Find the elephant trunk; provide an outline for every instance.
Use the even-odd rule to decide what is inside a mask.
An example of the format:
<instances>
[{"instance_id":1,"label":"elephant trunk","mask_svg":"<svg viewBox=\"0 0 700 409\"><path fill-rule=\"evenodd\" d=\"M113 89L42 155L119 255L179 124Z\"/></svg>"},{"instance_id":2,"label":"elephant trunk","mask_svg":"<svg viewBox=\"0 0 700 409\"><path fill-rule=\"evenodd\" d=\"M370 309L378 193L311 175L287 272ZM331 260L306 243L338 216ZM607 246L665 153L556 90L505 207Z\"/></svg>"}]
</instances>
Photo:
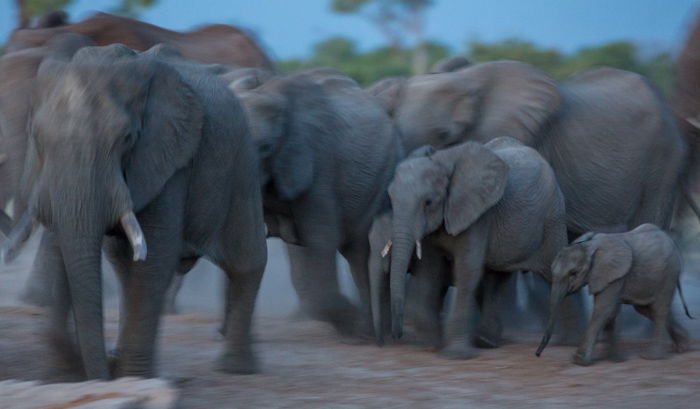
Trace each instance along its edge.
<instances>
[{"instance_id":1,"label":"elephant trunk","mask_svg":"<svg viewBox=\"0 0 700 409\"><path fill-rule=\"evenodd\" d=\"M374 260L370 260L370 286L371 306L374 329L374 331L377 343L381 347L384 343L384 336L383 331L384 325L383 318L384 314L383 303L387 283L385 271L381 269L381 261Z\"/></svg>"},{"instance_id":2,"label":"elephant trunk","mask_svg":"<svg viewBox=\"0 0 700 409\"><path fill-rule=\"evenodd\" d=\"M103 232L95 227L91 233L85 229L79 229L70 228L59 228L56 233L66 270L68 288L74 310L75 324L79 347L87 378L92 379L107 379L109 375L106 357L103 322L101 255Z\"/></svg>"},{"instance_id":3,"label":"elephant trunk","mask_svg":"<svg viewBox=\"0 0 700 409\"><path fill-rule=\"evenodd\" d=\"M567 288L562 282L556 281L552 284L550 296L550 311L546 329L540 344L534 354L539 357L548 343L552 335L557 317L557 312L564 299L567 294Z\"/></svg>"},{"instance_id":4,"label":"elephant trunk","mask_svg":"<svg viewBox=\"0 0 700 409\"><path fill-rule=\"evenodd\" d=\"M390 274L391 306L392 320L392 336L395 340L401 338L403 333L403 320L406 289L406 276L414 248L414 240L408 231L395 231L392 240L393 244Z\"/></svg>"}]
</instances>

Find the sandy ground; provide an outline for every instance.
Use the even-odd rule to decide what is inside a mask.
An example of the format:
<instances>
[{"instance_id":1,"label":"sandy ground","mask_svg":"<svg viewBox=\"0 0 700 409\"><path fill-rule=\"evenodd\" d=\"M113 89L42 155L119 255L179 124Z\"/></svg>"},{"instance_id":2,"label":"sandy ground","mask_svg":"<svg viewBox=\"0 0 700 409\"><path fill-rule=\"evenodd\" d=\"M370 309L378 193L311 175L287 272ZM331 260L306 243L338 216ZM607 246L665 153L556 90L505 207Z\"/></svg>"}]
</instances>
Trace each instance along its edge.
<instances>
[{"instance_id":1,"label":"sandy ground","mask_svg":"<svg viewBox=\"0 0 700 409\"><path fill-rule=\"evenodd\" d=\"M568 363L573 347L550 346L540 359L534 356L539 333L509 334L510 343L497 350L484 350L478 358L468 361L447 361L430 352L408 345L387 345L382 349L370 344L345 343L325 324L307 321L295 321L287 317L295 308L296 299L290 289L284 258L278 242L271 242L271 258L259 300L260 309L255 324L255 349L260 359L261 374L245 376L234 376L217 373L211 368L223 344L216 338L218 277L211 267L201 266L186 281L181 315L165 317L160 338L160 375L174 383L181 393L181 408L458 408L685 408L698 407L697 397L700 392L700 343L695 341L691 351L664 361L644 361L637 356L645 344L644 340L625 338L622 345L629 359L622 363L599 362L585 369ZM17 297L31 261L32 252L28 251L16 262L0 271L0 380L11 379L57 381L63 378L52 369L50 357L41 336L45 318L43 310L19 305ZM695 274L684 282L691 309L700 315L700 286ZM115 340L117 325L114 295L108 298L107 334L110 345ZM700 339L698 323L684 319L685 323ZM108 281L105 286L112 292L115 284ZM343 283L346 288L350 280L343 274Z\"/></svg>"}]
</instances>

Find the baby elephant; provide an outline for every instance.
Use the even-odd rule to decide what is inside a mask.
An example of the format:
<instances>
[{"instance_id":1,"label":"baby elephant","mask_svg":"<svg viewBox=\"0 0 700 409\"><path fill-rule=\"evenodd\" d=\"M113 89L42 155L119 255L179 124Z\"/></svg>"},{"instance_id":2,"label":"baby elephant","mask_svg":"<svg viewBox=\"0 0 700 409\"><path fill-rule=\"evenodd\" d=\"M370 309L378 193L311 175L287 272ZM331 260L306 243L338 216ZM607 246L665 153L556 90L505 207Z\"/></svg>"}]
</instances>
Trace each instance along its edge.
<instances>
[{"instance_id":1,"label":"baby elephant","mask_svg":"<svg viewBox=\"0 0 700 409\"><path fill-rule=\"evenodd\" d=\"M667 355L665 345L665 332L670 333L676 352L685 352L688 348L689 341L687 331L674 319L671 307L675 289L679 288L679 294L687 315L691 318L680 288L681 257L672 239L654 224L644 224L628 232L611 234L588 232L559 252L552 265L553 280L550 302L550 316L547 329L536 352L538 357L549 341L559 305L566 295L577 291L587 284L594 299L593 314L583 339L573 358L573 362L579 365L591 365L595 340L604 327L610 359L621 360L617 350L614 323L621 303L632 304L637 311L654 322L653 342L642 358L651 359L664 359Z\"/></svg>"}]
</instances>

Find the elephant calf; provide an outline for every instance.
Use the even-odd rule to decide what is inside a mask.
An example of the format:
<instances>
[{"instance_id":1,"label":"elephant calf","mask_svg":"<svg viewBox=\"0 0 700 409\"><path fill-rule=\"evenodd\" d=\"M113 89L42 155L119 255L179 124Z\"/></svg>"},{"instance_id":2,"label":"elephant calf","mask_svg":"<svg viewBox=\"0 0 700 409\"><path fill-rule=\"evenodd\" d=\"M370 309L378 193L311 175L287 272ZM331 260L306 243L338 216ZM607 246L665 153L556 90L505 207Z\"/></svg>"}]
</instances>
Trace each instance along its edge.
<instances>
[{"instance_id":1,"label":"elephant calf","mask_svg":"<svg viewBox=\"0 0 700 409\"><path fill-rule=\"evenodd\" d=\"M653 321L655 327L653 341L648 351L641 356L647 359L661 359L667 356L664 346L666 330L671 335L676 352L683 352L688 349L689 339L686 330L674 319L671 307L675 290L677 286L686 314L690 316L680 288L681 256L672 239L654 224L643 224L628 232L611 234L588 232L559 252L552 265L553 282L551 295L549 323L541 343L536 352L538 357L549 341L558 307L566 295L577 291L588 283L590 293L595 297L592 317L580 346L573 356L573 362L579 365L591 365L595 341L601 329L605 330L610 358L619 360L615 336L615 320L621 303L630 304L641 314Z\"/></svg>"}]
</instances>

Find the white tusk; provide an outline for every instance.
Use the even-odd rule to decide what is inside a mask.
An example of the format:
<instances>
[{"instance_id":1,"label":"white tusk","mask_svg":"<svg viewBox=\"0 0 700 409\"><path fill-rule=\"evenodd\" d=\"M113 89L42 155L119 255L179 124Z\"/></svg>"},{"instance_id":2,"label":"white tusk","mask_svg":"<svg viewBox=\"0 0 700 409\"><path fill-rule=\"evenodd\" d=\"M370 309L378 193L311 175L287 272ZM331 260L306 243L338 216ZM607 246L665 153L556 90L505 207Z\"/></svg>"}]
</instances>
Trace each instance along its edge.
<instances>
[{"instance_id":1,"label":"white tusk","mask_svg":"<svg viewBox=\"0 0 700 409\"><path fill-rule=\"evenodd\" d=\"M692 125L697 128L700 129L700 116L696 116L698 117L690 117L686 118L686 122L687 121Z\"/></svg>"},{"instance_id":2,"label":"white tusk","mask_svg":"<svg viewBox=\"0 0 700 409\"><path fill-rule=\"evenodd\" d=\"M416 255L419 261L420 260L422 259L422 248L420 240L416 240Z\"/></svg>"},{"instance_id":3,"label":"white tusk","mask_svg":"<svg viewBox=\"0 0 700 409\"><path fill-rule=\"evenodd\" d=\"M388 240L386 244L382 250L381 253L382 258L385 258L388 254L392 246L392 241L390 240Z\"/></svg>"},{"instance_id":4,"label":"white tusk","mask_svg":"<svg viewBox=\"0 0 700 409\"><path fill-rule=\"evenodd\" d=\"M131 245L133 250L133 261L145 261L147 254L147 245L141 228L136 217L132 211L128 211L121 217L120 222Z\"/></svg>"}]
</instances>

